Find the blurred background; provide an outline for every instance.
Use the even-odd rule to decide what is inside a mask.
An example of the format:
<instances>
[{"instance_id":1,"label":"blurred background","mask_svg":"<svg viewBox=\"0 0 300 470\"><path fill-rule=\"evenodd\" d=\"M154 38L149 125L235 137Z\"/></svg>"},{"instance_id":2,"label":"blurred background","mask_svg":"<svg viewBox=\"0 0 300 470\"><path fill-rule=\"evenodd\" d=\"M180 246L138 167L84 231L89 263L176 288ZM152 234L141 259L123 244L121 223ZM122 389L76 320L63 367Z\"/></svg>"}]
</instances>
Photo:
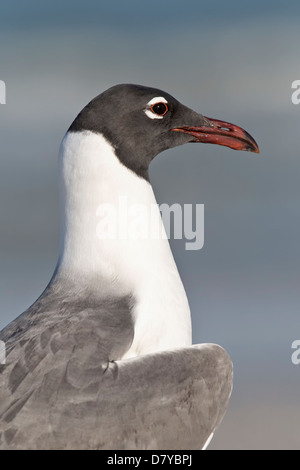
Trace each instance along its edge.
<instances>
[{"instance_id":1,"label":"blurred background","mask_svg":"<svg viewBox=\"0 0 300 470\"><path fill-rule=\"evenodd\" d=\"M6 105L0 105L0 250L0 329L32 304L48 283L56 264L58 249L58 232L57 155L60 142L70 123L85 104L96 95L116 83L135 83L161 88L203 115L235 123L245 128L259 143L261 154L256 155L211 145L188 145L164 152L152 162L150 177L159 203L205 203L205 244L201 251L185 251L184 241L170 241L190 302L192 313L194 343L215 342L226 348L234 363L234 388L228 412L209 449L300 449L300 366L293 365L291 343L300 337L299 291L300 257L300 168L299 139L300 107L292 104L292 82L300 78L299 44L300 5L298 1L263 1L241 2L237 0L207 2L196 0L176 1L100 0L39 2L35 0L2 0L0 19L0 79L6 82Z\"/></svg>"}]
</instances>

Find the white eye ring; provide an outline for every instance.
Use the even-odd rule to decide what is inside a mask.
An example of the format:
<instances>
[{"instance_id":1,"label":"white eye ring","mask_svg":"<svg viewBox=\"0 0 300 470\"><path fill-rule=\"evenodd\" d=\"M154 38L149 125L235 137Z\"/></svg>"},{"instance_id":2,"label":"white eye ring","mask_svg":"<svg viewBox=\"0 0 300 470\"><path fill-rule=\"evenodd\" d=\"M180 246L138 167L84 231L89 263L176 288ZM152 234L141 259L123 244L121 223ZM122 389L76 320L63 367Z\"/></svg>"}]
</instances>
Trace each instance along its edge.
<instances>
[{"instance_id":1,"label":"white eye ring","mask_svg":"<svg viewBox=\"0 0 300 470\"><path fill-rule=\"evenodd\" d=\"M162 103L168 104L167 100L163 97L154 97L154 98L150 100L147 104L147 108L144 111L147 116L151 119L163 119L164 116L168 110L168 108L165 113L161 115L156 114L152 109L155 104Z\"/></svg>"}]
</instances>

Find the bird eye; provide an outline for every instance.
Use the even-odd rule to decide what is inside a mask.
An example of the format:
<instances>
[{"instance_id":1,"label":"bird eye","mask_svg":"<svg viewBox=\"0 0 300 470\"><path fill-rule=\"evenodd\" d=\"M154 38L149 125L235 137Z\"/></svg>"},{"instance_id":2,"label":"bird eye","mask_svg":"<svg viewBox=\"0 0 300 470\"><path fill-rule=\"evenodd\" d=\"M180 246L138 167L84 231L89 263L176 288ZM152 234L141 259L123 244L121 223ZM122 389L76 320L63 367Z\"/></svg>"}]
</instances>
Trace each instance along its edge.
<instances>
[{"instance_id":1,"label":"bird eye","mask_svg":"<svg viewBox=\"0 0 300 470\"><path fill-rule=\"evenodd\" d=\"M168 106L163 102L160 102L153 104L150 109L152 112L160 116L161 116L165 115L168 111Z\"/></svg>"}]
</instances>

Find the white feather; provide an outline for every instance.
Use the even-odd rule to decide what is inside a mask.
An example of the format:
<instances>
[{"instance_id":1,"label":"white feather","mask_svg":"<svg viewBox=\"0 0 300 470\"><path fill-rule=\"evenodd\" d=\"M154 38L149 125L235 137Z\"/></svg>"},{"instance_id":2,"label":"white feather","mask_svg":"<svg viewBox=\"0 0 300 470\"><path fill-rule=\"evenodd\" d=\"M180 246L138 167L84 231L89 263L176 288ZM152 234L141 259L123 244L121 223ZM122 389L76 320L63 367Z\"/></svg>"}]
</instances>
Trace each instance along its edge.
<instances>
[{"instance_id":1,"label":"white feather","mask_svg":"<svg viewBox=\"0 0 300 470\"><path fill-rule=\"evenodd\" d=\"M164 231L159 210L150 184L123 165L116 156L113 148L103 136L89 131L73 133L67 133L61 145L60 158L60 189L62 201L62 223L61 248L58 271L59 276L89 279L95 289L103 289L103 283L114 292L127 294L132 293L136 301L134 309L135 331L133 343L125 357L131 357L156 351L191 345L191 329L190 312L186 295ZM142 204L152 210L152 222L158 225L164 236L158 239L139 237L131 238L111 239L99 237L99 207L104 204L109 205L116 211L120 211L120 198L126 198L129 211L137 204Z\"/></svg>"}]
</instances>

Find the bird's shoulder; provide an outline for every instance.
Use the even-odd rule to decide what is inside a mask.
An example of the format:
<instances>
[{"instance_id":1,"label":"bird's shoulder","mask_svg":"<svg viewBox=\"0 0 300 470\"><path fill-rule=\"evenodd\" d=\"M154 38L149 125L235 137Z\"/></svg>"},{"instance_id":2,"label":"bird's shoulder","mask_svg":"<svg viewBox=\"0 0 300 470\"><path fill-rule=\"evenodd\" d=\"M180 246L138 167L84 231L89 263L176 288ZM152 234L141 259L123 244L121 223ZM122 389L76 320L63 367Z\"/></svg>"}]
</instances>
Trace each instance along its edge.
<instances>
[{"instance_id":1,"label":"bird's shoulder","mask_svg":"<svg viewBox=\"0 0 300 470\"><path fill-rule=\"evenodd\" d=\"M133 337L133 323L131 313L132 299L128 296L122 296L118 298L108 298L96 299L82 294L77 296L60 295L58 291L50 287L32 306L0 332L0 340L4 342L6 353L5 364L0 365L0 419L9 422L13 419L33 393L39 392L50 397L59 390L68 387L79 389L88 387L103 374L109 362L120 359L130 347Z\"/></svg>"}]
</instances>

